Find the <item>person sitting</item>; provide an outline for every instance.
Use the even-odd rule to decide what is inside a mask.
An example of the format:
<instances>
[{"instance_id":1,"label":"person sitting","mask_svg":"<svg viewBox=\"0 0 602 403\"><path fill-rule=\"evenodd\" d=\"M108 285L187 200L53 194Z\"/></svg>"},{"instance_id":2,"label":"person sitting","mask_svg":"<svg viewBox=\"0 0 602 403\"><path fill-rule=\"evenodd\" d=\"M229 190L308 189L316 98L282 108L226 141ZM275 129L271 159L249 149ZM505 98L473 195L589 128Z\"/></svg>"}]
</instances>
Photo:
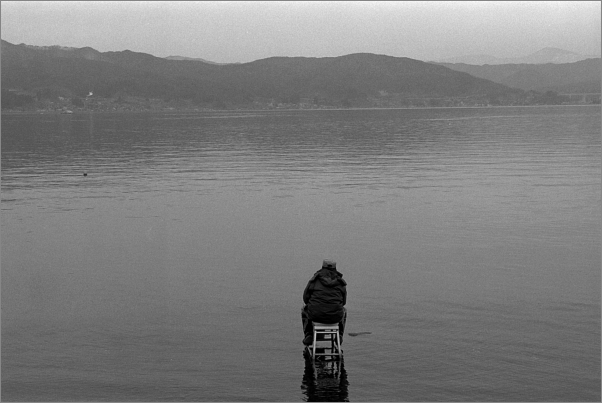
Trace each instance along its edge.
<instances>
[{"instance_id":1,"label":"person sitting","mask_svg":"<svg viewBox=\"0 0 602 403\"><path fill-rule=\"evenodd\" d=\"M338 272L336 268L336 262L329 260L324 260L321 269L317 271L309 281L303 293L303 299L304 305L302 309L302 322L304 334L303 344L308 346L313 344L313 326L312 322L325 323L339 323L339 330L340 340L342 344L347 312L345 307L347 294L346 287L347 284L343 277L342 273Z\"/></svg>"}]
</instances>

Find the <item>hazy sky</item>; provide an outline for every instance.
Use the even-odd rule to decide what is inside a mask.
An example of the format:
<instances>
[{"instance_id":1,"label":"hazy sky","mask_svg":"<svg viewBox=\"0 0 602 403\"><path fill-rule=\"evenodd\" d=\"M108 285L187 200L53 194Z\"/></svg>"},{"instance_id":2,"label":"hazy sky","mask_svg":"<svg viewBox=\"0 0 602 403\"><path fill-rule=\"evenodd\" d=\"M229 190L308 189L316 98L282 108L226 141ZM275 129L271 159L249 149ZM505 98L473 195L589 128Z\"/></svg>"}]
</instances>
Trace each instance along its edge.
<instances>
[{"instance_id":1,"label":"hazy sky","mask_svg":"<svg viewBox=\"0 0 602 403\"><path fill-rule=\"evenodd\" d=\"M9 42L42 46L53 45L76 47L90 46L100 52L130 50L162 57L173 55L197 57L216 62L246 62L274 56L328 57L363 52L418 59L427 61L472 54L487 54L499 57L524 56L546 47L555 47L587 55L600 55L601 41L601 1L529 2L245 2L47 2L1 1L1 38Z\"/></svg>"}]
</instances>

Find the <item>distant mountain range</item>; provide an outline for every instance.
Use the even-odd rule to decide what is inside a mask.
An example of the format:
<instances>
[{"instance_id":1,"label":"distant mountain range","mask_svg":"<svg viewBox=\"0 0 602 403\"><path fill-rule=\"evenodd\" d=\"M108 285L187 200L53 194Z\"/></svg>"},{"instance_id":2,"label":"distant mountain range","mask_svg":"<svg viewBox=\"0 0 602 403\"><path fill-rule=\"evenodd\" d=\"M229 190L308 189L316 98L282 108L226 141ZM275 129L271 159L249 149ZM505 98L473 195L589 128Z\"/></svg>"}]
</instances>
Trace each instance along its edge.
<instances>
[{"instance_id":1,"label":"distant mountain range","mask_svg":"<svg viewBox=\"0 0 602 403\"><path fill-rule=\"evenodd\" d=\"M561 93L600 93L602 77L602 58L582 60L574 63L554 64L519 64L485 65L481 66L458 63L454 64L448 63L439 63L451 69L467 73L473 76L485 79L514 88L518 88L527 91L532 90L541 92L554 91Z\"/></svg>"},{"instance_id":2,"label":"distant mountain range","mask_svg":"<svg viewBox=\"0 0 602 403\"><path fill-rule=\"evenodd\" d=\"M259 100L299 104L304 97L314 103L337 105L366 105L368 97L382 97L390 93L407 98L477 97L475 98L518 96L520 91L441 66L412 59L370 54L355 54L338 57L313 58L297 57L273 57L248 63L220 65L190 60L173 60L130 51L112 52L99 52L91 48L38 47L11 44L2 40L1 57L2 88L18 88L30 90L52 88L83 97L92 90L96 96L111 97L123 94L147 97L190 99L198 103L251 103Z\"/></svg>"},{"instance_id":3,"label":"distant mountain range","mask_svg":"<svg viewBox=\"0 0 602 403\"><path fill-rule=\"evenodd\" d=\"M174 56L163 58L127 50L118 52L100 52L92 48L42 47L12 44L2 40L1 55L1 69L2 91L12 89L36 94L36 98L85 97L91 92L97 97L120 99L126 96L167 100L186 100L196 105L213 107L292 104L299 105L304 104L341 107L438 106L500 104L525 104L537 99L521 90L499 82L500 75L461 71L466 66L429 63L407 58L363 53L336 57L311 58L303 57L274 57L241 64L218 64L196 59ZM545 102L557 102L548 97ZM575 72L575 81L580 79Z\"/></svg>"},{"instance_id":4,"label":"distant mountain range","mask_svg":"<svg viewBox=\"0 0 602 403\"><path fill-rule=\"evenodd\" d=\"M600 55L583 55L557 48L548 47L526 56L511 58L499 58L489 55L470 55L455 57L437 61L439 63L451 63L455 64L460 63L474 65L483 65L520 64L545 64L549 63L558 64L574 63L582 60L594 58L600 58Z\"/></svg>"},{"instance_id":5,"label":"distant mountain range","mask_svg":"<svg viewBox=\"0 0 602 403\"><path fill-rule=\"evenodd\" d=\"M210 64L219 65L223 65L230 64L232 63L219 63L210 61L200 58L194 58L179 56L169 56L164 59L171 60L182 60L193 61L197 61ZM234 63L237 64L239 63Z\"/></svg>"}]
</instances>

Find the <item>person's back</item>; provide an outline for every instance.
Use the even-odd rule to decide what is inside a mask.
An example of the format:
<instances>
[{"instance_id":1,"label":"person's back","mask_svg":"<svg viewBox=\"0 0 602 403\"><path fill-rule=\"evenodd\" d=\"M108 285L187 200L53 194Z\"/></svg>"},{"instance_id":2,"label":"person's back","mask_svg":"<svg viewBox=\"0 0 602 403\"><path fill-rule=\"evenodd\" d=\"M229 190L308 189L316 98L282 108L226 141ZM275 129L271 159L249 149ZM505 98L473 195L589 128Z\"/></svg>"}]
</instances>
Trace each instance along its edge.
<instances>
[{"instance_id":1,"label":"person's back","mask_svg":"<svg viewBox=\"0 0 602 403\"><path fill-rule=\"evenodd\" d=\"M311 345L313 342L313 330L312 321L323 323L339 323L339 331L342 341L346 318L346 311L345 307L347 294L346 289L346 283L343 279L341 273L336 270L336 263L329 260L324 260L322 267L309 281L303 293L303 300L305 304L302 310L302 316L303 328L305 337L303 341L304 345Z\"/></svg>"}]
</instances>

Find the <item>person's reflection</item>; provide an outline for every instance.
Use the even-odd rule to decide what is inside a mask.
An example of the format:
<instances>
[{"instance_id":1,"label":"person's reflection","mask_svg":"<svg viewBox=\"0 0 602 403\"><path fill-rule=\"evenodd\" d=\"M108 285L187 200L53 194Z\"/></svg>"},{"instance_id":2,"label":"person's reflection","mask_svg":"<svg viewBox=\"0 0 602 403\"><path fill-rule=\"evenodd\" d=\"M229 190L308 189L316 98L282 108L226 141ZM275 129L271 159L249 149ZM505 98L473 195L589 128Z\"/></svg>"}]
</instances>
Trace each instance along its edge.
<instances>
[{"instance_id":1,"label":"person's reflection","mask_svg":"<svg viewBox=\"0 0 602 403\"><path fill-rule=\"evenodd\" d=\"M347 373L344 367L344 363L343 359L330 361L316 360L315 362L310 358L305 358L305 368L301 388L307 402L325 401L336 402L348 402L348 386Z\"/></svg>"}]
</instances>

